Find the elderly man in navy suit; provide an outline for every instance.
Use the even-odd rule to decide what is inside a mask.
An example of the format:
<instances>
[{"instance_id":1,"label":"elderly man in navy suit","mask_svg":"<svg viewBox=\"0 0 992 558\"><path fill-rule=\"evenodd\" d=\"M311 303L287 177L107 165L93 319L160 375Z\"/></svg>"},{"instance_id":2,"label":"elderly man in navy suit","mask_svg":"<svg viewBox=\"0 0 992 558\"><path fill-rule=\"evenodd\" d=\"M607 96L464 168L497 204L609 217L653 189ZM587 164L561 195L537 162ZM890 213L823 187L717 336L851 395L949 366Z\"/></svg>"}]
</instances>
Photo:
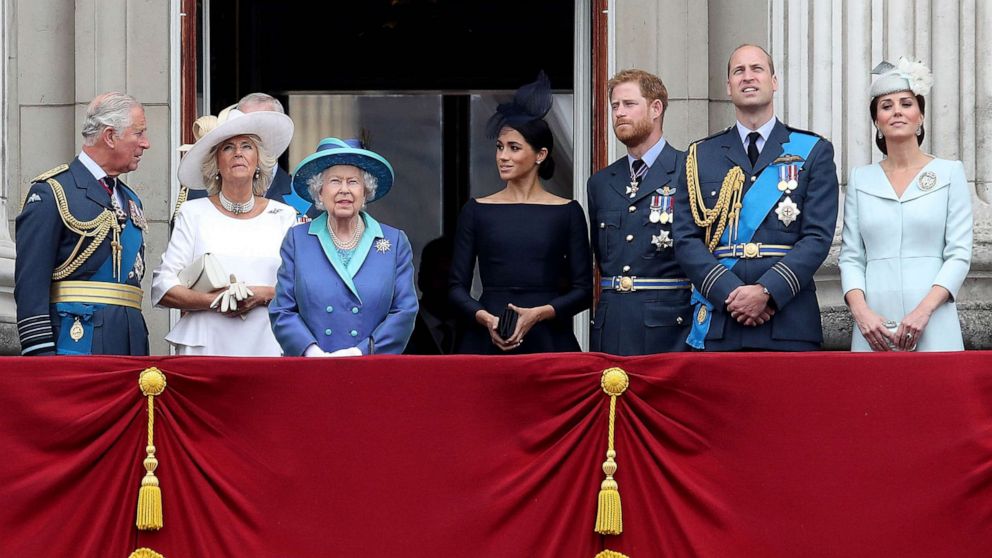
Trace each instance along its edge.
<instances>
[{"instance_id":1,"label":"elderly man in navy suit","mask_svg":"<svg viewBox=\"0 0 992 558\"><path fill-rule=\"evenodd\" d=\"M658 77L642 70L630 69L619 72L608 84L614 133L627 148L628 154L592 176L587 185L592 244L600 276L601 293L595 312L590 341L591 350L619 355L635 355L684 350L691 314L689 302L690 284L673 256L672 224L674 215L675 175L683 155L663 138L663 123L668 104L667 89Z\"/></svg>"},{"instance_id":2,"label":"elderly man in navy suit","mask_svg":"<svg viewBox=\"0 0 992 558\"><path fill-rule=\"evenodd\" d=\"M827 255L837 222L838 186L832 143L816 134L788 127L775 118L773 99L778 84L770 54L758 45L742 45L732 53L728 66L727 91L736 109L737 124L691 145L676 185L675 254L693 284L694 313L688 343L695 348L713 351L752 350L802 351L818 349L822 342L821 322L813 275Z\"/></svg>"},{"instance_id":3,"label":"elderly man in navy suit","mask_svg":"<svg viewBox=\"0 0 992 558\"><path fill-rule=\"evenodd\" d=\"M121 92L108 92L95 97L88 106L82 129L83 148L76 158L34 178L16 222L15 300L17 307L18 331L23 355L76 355L95 354L148 355L147 329L141 312L143 294L140 285L145 271L144 242L147 226L138 195L118 178L137 168L144 150L149 149L144 108L136 99Z\"/></svg>"}]
</instances>

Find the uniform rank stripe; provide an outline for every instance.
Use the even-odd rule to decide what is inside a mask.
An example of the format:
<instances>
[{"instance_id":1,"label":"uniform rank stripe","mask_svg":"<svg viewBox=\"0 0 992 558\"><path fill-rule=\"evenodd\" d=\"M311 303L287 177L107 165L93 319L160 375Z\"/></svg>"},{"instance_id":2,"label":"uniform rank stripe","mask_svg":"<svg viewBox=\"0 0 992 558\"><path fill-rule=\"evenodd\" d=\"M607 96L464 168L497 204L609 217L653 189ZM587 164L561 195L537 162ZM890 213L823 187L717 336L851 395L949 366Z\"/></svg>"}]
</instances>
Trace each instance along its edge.
<instances>
[{"instance_id":1,"label":"uniform rank stripe","mask_svg":"<svg viewBox=\"0 0 992 558\"><path fill-rule=\"evenodd\" d=\"M771 268L781 275L789 286L794 296L799 293L798 281L797 281L794 275L788 267L780 263L777 263Z\"/></svg>"},{"instance_id":2,"label":"uniform rank stripe","mask_svg":"<svg viewBox=\"0 0 992 558\"><path fill-rule=\"evenodd\" d=\"M776 263L792 278L793 284L795 288L795 292L798 293L801 287L798 277L795 274L788 266L780 261Z\"/></svg>"},{"instance_id":3,"label":"uniform rank stripe","mask_svg":"<svg viewBox=\"0 0 992 558\"><path fill-rule=\"evenodd\" d=\"M703 296L709 299L709 292L717 281L728 269L719 263L716 268L713 269L714 273L706 278L708 279L703 283Z\"/></svg>"},{"instance_id":4,"label":"uniform rank stripe","mask_svg":"<svg viewBox=\"0 0 992 558\"><path fill-rule=\"evenodd\" d=\"M48 342L35 345L22 349L21 354L24 355L28 355L41 350L49 348L54 348L55 346L54 342Z\"/></svg>"}]
</instances>

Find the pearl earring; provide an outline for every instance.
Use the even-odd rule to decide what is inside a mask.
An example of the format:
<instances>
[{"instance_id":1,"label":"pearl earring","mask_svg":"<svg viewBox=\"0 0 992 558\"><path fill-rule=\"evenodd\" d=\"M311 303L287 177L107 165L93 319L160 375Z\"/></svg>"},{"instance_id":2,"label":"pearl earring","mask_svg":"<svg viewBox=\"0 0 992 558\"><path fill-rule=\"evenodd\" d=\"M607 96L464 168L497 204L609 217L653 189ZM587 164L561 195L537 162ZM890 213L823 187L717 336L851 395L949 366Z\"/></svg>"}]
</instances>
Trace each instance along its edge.
<instances>
[{"instance_id":1,"label":"pearl earring","mask_svg":"<svg viewBox=\"0 0 992 558\"><path fill-rule=\"evenodd\" d=\"M921 136L922 134L922 126L921 126L917 128L916 132L916 136Z\"/></svg>"},{"instance_id":2,"label":"pearl earring","mask_svg":"<svg viewBox=\"0 0 992 558\"><path fill-rule=\"evenodd\" d=\"M877 139L883 139L883 135L879 128L878 130L877 128Z\"/></svg>"},{"instance_id":3,"label":"pearl earring","mask_svg":"<svg viewBox=\"0 0 992 558\"><path fill-rule=\"evenodd\" d=\"M254 177L256 180L260 178L260 172L258 168L257 167L254 173Z\"/></svg>"}]
</instances>

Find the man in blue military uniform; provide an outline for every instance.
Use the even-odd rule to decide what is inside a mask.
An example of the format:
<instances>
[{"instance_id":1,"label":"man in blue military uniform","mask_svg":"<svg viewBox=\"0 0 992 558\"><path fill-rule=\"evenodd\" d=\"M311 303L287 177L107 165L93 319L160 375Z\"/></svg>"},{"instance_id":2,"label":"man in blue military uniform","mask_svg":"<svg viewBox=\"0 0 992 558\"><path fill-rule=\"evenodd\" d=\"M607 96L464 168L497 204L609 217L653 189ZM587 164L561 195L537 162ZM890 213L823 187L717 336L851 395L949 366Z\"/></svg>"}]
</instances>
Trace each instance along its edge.
<instances>
[{"instance_id":1,"label":"man in blue military uniform","mask_svg":"<svg viewBox=\"0 0 992 558\"><path fill-rule=\"evenodd\" d=\"M687 350L685 342L691 317L690 283L674 258L672 231L676 195L675 176L684 153L672 147L663 137L663 122L668 103L667 89L658 77L642 70L631 69L619 72L608 84L614 133L627 148L628 154L592 176L587 185L592 244L600 276L601 293L595 312L590 339L590 350L620 355L634 355Z\"/></svg>"},{"instance_id":2,"label":"man in blue military uniform","mask_svg":"<svg viewBox=\"0 0 992 558\"><path fill-rule=\"evenodd\" d=\"M774 117L773 97L778 83L770 55L762 47L744 44L732 53L728 67L727 91L736 109L737 125L692 144L678 176L675 229L675 254L693 284L694 313L688 343L696 348L714 351L747 350L817 350L822 342L821 321L813 276L829 251L837 221L838 187L832 143L816 134L788 127Z\"/></svg>"},{"instance_id":3,"label":"man in blue military uniform","mask_svg":"<svg viewBox=\"0 0 992 558\"><path fill-rule=\"evenodd\" d=\"M68 355L99 354L148 355L147 329L141 312L142 291L140 285L145 270L144 241L147 225L138 196L118 176L137 169L143 151L149 148L144 109L136 99L123 93L111 92L98 95L88 106L82 132L84 143L81 153L68 165L61 165L33 179L16 224L15 297L20 341L23 355L63 354Z\"/></svg>"}]
</instances>

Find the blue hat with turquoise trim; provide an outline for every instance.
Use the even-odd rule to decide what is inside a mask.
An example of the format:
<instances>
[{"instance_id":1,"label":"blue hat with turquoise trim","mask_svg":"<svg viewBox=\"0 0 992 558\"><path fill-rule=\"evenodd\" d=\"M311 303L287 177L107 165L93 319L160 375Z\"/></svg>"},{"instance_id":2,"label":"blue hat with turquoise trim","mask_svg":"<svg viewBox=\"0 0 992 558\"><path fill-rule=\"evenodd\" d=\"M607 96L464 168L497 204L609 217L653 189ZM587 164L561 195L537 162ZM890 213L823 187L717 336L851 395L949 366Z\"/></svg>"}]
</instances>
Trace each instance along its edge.
<instances>
[{"instance_id":1,"label":"blue hat with turquoise trim","mask_svg":"<svg viewBox=\"0 0 992 558\"><path fill-rule=\"evenodd\" d=\"M308 185L309 180L332 166L341 165L350 165L361 169L373 175L378 183L374 198L368 199L368 203L381 199L392 187L394 180L394 172L389 162L377 153L363 148L360 141L355 139L344 140L328 136L319 142L314 153L303 159L297 166L293 175L292 186L298 195L313 204Z\"/></svg>"}]
</instances>

